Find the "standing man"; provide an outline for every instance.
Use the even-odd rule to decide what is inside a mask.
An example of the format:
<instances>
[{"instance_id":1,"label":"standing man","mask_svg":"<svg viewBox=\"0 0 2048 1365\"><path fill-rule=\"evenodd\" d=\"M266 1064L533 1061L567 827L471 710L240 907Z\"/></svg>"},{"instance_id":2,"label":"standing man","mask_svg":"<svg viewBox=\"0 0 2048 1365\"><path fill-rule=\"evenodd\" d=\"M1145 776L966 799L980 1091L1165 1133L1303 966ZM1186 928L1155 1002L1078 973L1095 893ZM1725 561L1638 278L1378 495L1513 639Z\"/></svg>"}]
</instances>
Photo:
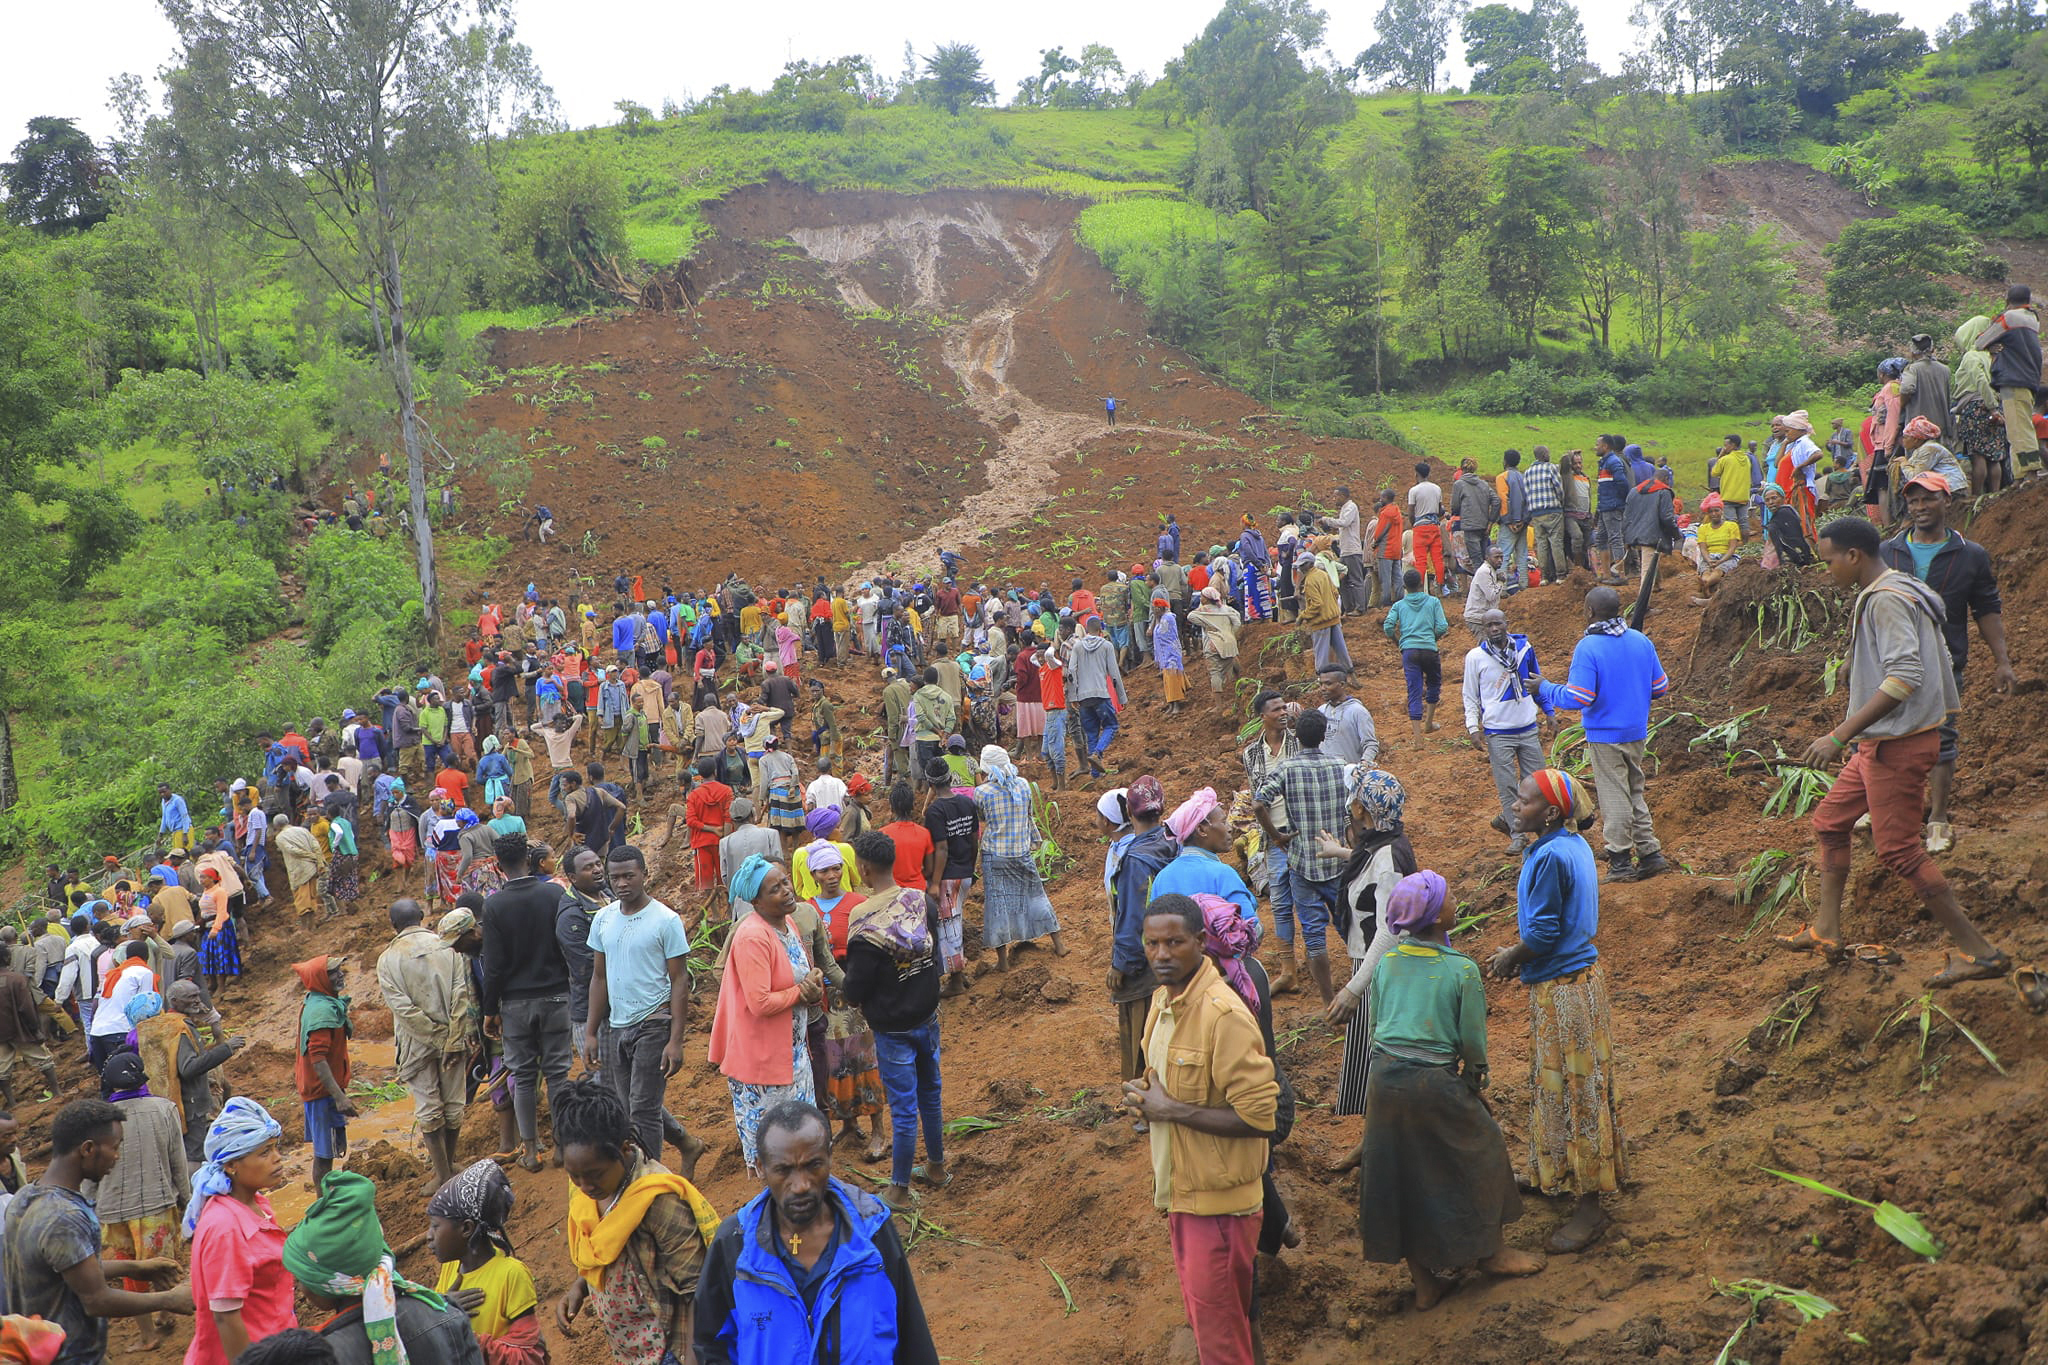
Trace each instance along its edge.
<instances>
[{"instance_id":1,"label":"standing man","mask_svg":"<svg viewBox=\"0 0 2048 1365\"><path fill-rule=\"evenodd\" d=\"M665 1137L678 1147L683 1179L691 1179L705 1146L670 1116L663 1103L666 1083L681 1067L689 1001L688 959L689 935L677 913L649 895L646 862L640 850L628 844L607 855L605 870L617 898L598 912L592 922L588 942L593 956L588 1017L581 1042L586 1057L601 1057L606 1080L627 1109L641 1150L659 1154ZM598 1021L604 1020L609 1032L600 1055Z\"/></svg>"},{"instance_id":2,"label":"standing man","mask_svg":"<svg viewBox=\"0 0 2048 1365\"><path fill-rule=\"evenodd\" d=\"M159 843L166 848L189 850L193 847L193 828L187 804L183 797L175 793L167 783L159 783L157 789L160 801Z\"/></svg>"},{"instance_id":3,"label":"standing man","mask_svg":"<svg viewBox=\"0 0 2048 1365\"><path fill-rule=\"evenodd\" d=\"M455 1176L455 1150L465 1104L468 1055L473 1044L471 1012L473 1001L468 964L441 936L423 925L424 912L418 900L403 898L393 901L388 914L396 934L377 957L376 976L381 994L392 1015L399 1079L412 1095L418 1125L439 1183L444 1184Z\"/></svg>"},{"instance_id":4,"label":"standing man","mask_svg":"<svg viewBox=\"0 0 2048 1365\"><path fill-rule=\"evenodd\" d=\"M1462 695L1467 732L1475 750L1487 755L1502 811L1492 822L1495 829L1510 833L1509 855L1521 854L1528 840L1513 828L1513 808L1521 782L1546 766L1538 722L1548 711L1537 692L1540 670L1533 647L1523 635L1510 634L1505 613L1497 609L1484 613L1479 622L1481 641L1465 656Z\"/></svg>"},{"instance_id":5,"label":"standing man","mask_svg":"<svg viewBox=\"0 0 2048 1365\"><path fill-rule=\"evenodd\" d=\"M1373 720L1367 708L1352 692L1347 674L1332 668L1319 674L1323 699L1319 709L1328 726L1323 744L1325 752L1347 765L1360 763L1376 767L1380 749Z\"/></svg>"},{"instance_id":6,"label":"standing man","mask_svg":"<svg viewBox=\"0 0 2048 1365\"><path fill-rule=\"evenodd\" d=\"M45 1044L39 993L32 988L26 976L17 969L11 955L0 960L0 1109L12 1109L16 1098L13 1075L17 1059L24 1058L39 1072L44 1091L51 1095L58 1089L54 1061Z\"/></svg>"},{"instance_id":7,"label":"standing man","mask_svg":"<svg viewBox=\"0 0 2048 1365\"><path fill-rule=\"evenodd\" d=\"M1444 516L1444 497L1442 488L1431 480L1428 461L1420 461L1414 466L1415 482L1409 491L1406 502L1413 540L1413 557L1416 567L1424 573L1426 582L1433 575L1437 591L1448 593L1450 589L1445 567L1441 524Z\"/></svg>"},{"instance_id":8,"label":"standing man","mask_svg":"<svg viewBox=\"0 0 2048 1365\"><path fill-rule=\"evenodd\" d=\"M1748 542L1752 518L1750 510L1750 497L1753 490L1750 459L1739 436L1731 434L1724 438L1723 444L1712 464L1713 478L1727 514L1737 525L1742 542ZM1853 456L1844 461L1845 467L1854 465Z\"/></svg>"},{"instance_id":9,"label":"standing man","mask_svg":"<svg viewBox=\"0 0 2048 1365\"><path fill-rule=\"evenodd\" d=\"M1565 521L1566 498L1561 468L1553 462L1548 446L1539 444L1533 448L1534 463L1521 475L1524 493L1524 507L1532 533L1534 566L1540 569L1546 583L1559 583L1568 576L1570 568Z\"/></svg>"},{"instance_id":10,"label":"standing man","mask_svg":"<svg viewBox=\"0 0 2048 1365\"><path fill-rule=\"evenodd\" d=\"M1880 556L1885 566L1920 579L1941 596L1946 607L1942 629L1959 695L1969 647L1968 621L1972 618L1993 658L1995 692L2009 694L2016 684L2002 621L2002 602L1989 552L1947 525L1953 495L1943 475L1931 471L1912 478L1903 489L1908 527L1881 546ZM1924 835L1927 852L1937 854L1952 849L1955 837L1948 810L1959 746L1958 717L1950 715L1939 728L1939 752L1929 780L1929 813Z\"/></svg>"},{"instance_id":11,"label":"standing man","mask_svg":"<svg viewBox=\"0 0 2048 1365\"><path fill-rule=\"evenodd\" d=\"M1164 812L1163 788L1157 777L1145 774L1132 783L1122 796L1131 832L1115 856L1108 880L1112 918L1112 953L1107 985L1118 1014L1118 1032L1122 1082L1137 1081L1145 1075L1143 1034L1157 980L1153 976L1144 951L1143 924L1154 878L1177 856L1178 850L1162 823ZM1102 800L1113 801L1116 793L1109 793Z\"/></svg>"},{"instance_id":12,"label":"standing man","mask_svg":"<svg viewBox=\"0 0 2048 1365\"><path fill-rule=\"evenodd\" d=\"M1082 635L1075 641L1072 662L1071 697L1079 716L1090 778L1101 778L1107 771L1101 759L1118 731L1118 707L1130 705L1113 646L1107 637L1101 617L1091 612L1084 621Z\"/></svg>"},{"instance_id":13,"label":"standing man","mask_svg":"<svg viewBox=\"0 0 2048 1365\"><path fill-rule=\"evenodd\" d=\"M941 756L946 737L954 731L957 713L953 698L940 684L940 674L935 667L927 666L922 672L922 684L912 696L913 767L921 775L932 761Z\"/></svg>"},{"instance_id":14,"label":"standing man","mask_svg":"<svg viewBox=\"0 0 2048 1365\"><path fill-rule=\"evenodd\" d=\"M1972 349L1993 352L1991 375L2004 418L2005 436L2017 476L2022 467L2040 464L2040 443L2032 423L2036 388L2040 385L2042 357L2039 319L2031 308L2031 287L2016 283L2008 288L2005 308L1974 341Z\"/></svg>"},{"instance_id":15,"label":"standing man","mask_svg":"<svg viewBox=\"0 0 2048 1365\"><path fill-rule=\"evenodd\" d=\"M1104 402L1106 418L1106 424L1113 429L1117 424L1117 401L1113 395L1106 395Z\"/></svg>"},{"instance_id":16,"label":"standing man","mask_svg":"<svg viewBox=\"0 0 2048 1365\"><path fill-rule=\"evenodd\" d=\"M1340 896L1340 878L1347 859L1323 855L1317 848L1317 834L1326 833L1340 839L1348 835L1350 816L1345 764L1322 749L1329 723L1320 711L1305 711L1294 724L1299 751L1284 760L1254 792L1256 818L1272 845L1285 849L1289 855L1288 888L1292 907L1302 933L1309 971L1326 1008L1333 994L1327 951L1327 931ZM1273 817L1275 809L1283 809L1287 829L1278 828Z\"/></svg>"},{"instance_id":17,"label":"standing man","mask_svg":"<svg viewBox=\"0 0 2048 1365\"><path fill-rule=\"evenodd\" d=\"M486 1037L503 1039L505 1065L514 1077L513 1109L523 1150L518 1163L529 1172L541 1170L537 1110L541 1078L545 1077L552 1111L567 1082L573 1050L570 1038L567 965L556 937L556 921L562 890L557 884L531 873L529 846L523 833L495 839L494 851L506 885L486 898L480 924L483 937L481 1006Z\"/></svg>"},{"instance_id":18,"label":"standing man","mask_svg":"<svg viewBox=\"0 0 2048 1365\"><path fill-rule=\"evenodd\" d=\"M1624 512L1628 494L1635 481L1614 437L1604 434L1596 437L1594 450L1597 476L1597 494L1594 548L1605 553L1604 563L1596 553L1594 567L1603 582L1616 583L1623 581L1622 568L1625 559Z\"/></svg>"},{"instance_id":19,"label":"standing man","mask_svg":"<svg viewBox=\"0 0 2048 1365\"><path fill-rule=\"evenodd\" d=\"M1529 557L1525 537L1529 520L1525 476L1521 469L1522 453L1512 448L1504 452L1502 473L1496 478L1495 485L1499 499L1500 543L1507 574L1509 595L1526 586Z\"/></svg>"},{"instance_id":20,"label":"standing man","mask_svg":"<svg viewBox=\"0 0 2048 1365\"><path fill-rule=\"evenodd\" d=\"M1486 548L1491 540L1491 529L1501 516L1501 502L1494 488L1477 474L1477 461L1467 458L1460 462L1459 472L1451 490L1451 513L1458 526L1461 544L1453 547L1453 556L1470 570L1484 561Z\"/></svg>"},{"instance_id":21,"label":"standing man","mask_svg":"<svg viewBox=\"0 0 2048 1365\"><path fill-rule=\"evenodd\" d=\"M1287 703L1281 693L1268 689L1257 694L1251 706L1260 726L1240 755L1247 779L1247 789L1255 794L1284 761L1300 751L1293 727L1298 708ZM1262 855L1282 962L1270 985L1274 995L1294 990L1296 980L1294 960L1295 922L1288 885L1288 849L1268 838ZM1284 803L1276 800L1271 813L1272 824L1283 831L1289 827Z\"/></svg>"},{"instance_id":22,"label":"standing man","mask_svg":"<svg viewBox=\"0 0 2048 1365\"><path fill-rule=\"evenodd\" d=\"M1879 861L1896 876L1909 883L1961 953L1924 984L1938 990L1966 981L2004 977L2013 970L2012 956L1994 947L1969 918L1921 840L1925 780L1939 758L1941 726L1960 709L1938 593L1926 583L1883 565L1878 528L1862 518L1842 517L1821 528L1819 550L1837 587L1858 588L1850 625L1847 717L1834 730L1811 742L1803 760L1814 768L1847 758L1846 764L1812 816L1822 864L1815 922L1777 941L1789 950L1821 952L1832 961L1842 957L1841 909L1852 860L1852 830L1866 811Z\"/></svg>"},{"instance_id":23,"label":"standing man","mask_svg":"<svg viewBox=\"0 0 2048 1365\"><path fill-rule=\"evenodd\" d=\"M885 682L882 690L883 724L882 746L884 758L883 775L885 782L905 777L913 772L911 754L905 733L905 723L914 692L911 684L894 669L885 667L882 672Z\"/></svg>"},{"instance_id":24,"label":"standing man","mask_svg":"<svg viewBox=\"0 0 2048 1365\"><path fill-rule=\"evenodd\" d=\"M563 860L561 869L568 883L557 910L555 937L568 969L570 986L569 1003L571 1031L578 1058L588 1070L597 1066L599 1060L583 1048L585 1026L590 1017L589 1002L594 960L588 941L593 918L602 905L604 864L602 855L582 845L574 845Z\"/></svg>"},{"instance_id":25,"label":"standing man","mask_svg":"<svg viewBox=\"0 0 2048 1365\"><path fill-rule=\"evenodd\" d=\"M1580 710L1591 759L1611 882L1643 881L1668 869L1647 808L1643 763L1651 699L1665 695L1670 685L1649 637L1627 626L1617 592L1602 585L1586 595L1589 626L1575 648L1566 684L1537 680L1537 697L1544 710Z\"/></svg>"},{"instance_id":26,"label":"standing man","mask_svg":"<svg viewBox=\"0 0 2048 1365\"><path fill-rule=\"evenodd\" d=\"M1338 592L1330 574L1325 572L1321 555L1311 554L1300 561L1300 601L1299 624L1309 635L1313 662L1319 674L1334 670L1350 676L1353 665L1342 630L1342 614Z\"/></svg>"},{"instance_id":27,"label":"standing man","mask_svg":"<svg viewBox=\"0 0 2048 1365\"><path fill-rule=\"evenodd\" d=\"M1335 491L1342 501L1337 518L1337 552L1346 570L1342 591L1342 610L1346 613L1366 610L1369 600L1369 583L1367 579L1360 525L1360 511L1348 485L1339 485Z\"/></svg>"},{"instance_id":28,"label":"standing man","mask_svg":"<svg viewBox=\"0 0 2048 1365\"><path fill-rule=\"evenodd\" d=\"M1277 1118L1279 1083L1255 1016L1203 951L1204 913L1191 897L1168 895L1147 907L1143 940L1148 963L1158 981L1144 1033L1146 1075L1124 1085L1124 1103L1150 1125L1155 1206L1168 1216L1173 1256L1199 1360L1216 1365L1247 1365L1255 1359L1251 1317L1254 1260L1263 1203L1262 1179Z\"/></svg>"}]
</instances>

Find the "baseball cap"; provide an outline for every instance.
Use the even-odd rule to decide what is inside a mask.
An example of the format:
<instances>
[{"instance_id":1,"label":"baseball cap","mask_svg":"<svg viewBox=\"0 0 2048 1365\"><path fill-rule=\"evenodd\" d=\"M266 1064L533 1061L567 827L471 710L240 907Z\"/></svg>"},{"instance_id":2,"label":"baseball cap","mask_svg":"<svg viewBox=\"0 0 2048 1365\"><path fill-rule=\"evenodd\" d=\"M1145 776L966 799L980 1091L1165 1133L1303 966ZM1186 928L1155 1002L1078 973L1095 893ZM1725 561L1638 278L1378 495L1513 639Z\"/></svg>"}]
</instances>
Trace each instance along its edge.
<instances>
[{"instance_id":1,"label":"baseball cap","mask_svg":"<svg viewBox=\"0 0 2048 1365\"><path fill-rule=\"evenodd\" d=\"M1928 470L1906 481L1904 488L1919 486L1938 492L1950 494L1954 491L1945 475L1933 470Z\"/></svg>"}]
</instances>

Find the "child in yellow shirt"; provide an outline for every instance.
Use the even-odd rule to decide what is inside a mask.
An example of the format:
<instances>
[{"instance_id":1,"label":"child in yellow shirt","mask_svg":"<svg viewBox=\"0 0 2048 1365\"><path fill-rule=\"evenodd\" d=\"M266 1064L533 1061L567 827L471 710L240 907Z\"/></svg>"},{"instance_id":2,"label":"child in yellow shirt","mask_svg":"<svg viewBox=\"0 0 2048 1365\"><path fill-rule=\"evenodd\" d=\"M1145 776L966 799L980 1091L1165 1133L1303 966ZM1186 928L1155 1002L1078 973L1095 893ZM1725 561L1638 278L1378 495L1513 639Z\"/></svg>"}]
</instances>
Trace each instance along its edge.
<instances>
[{"instance_id":1,"label":"child in yellow shirt","mask_svg":"<svg viewBox=\"0 0 2048 1365\"><path fill-rule=\"evenodd\" d=\"M436 1288L453 1305L467 1313L487 1358L544 1361L548 1358L537 1312L538 1300L532 1277L525 1264L514 1256L506 1229L515 1196L507 1176L494 1160L484 1157L443 1185L428 1205L429 1244L442 1264Z\"/></svg>"}]
</instances>

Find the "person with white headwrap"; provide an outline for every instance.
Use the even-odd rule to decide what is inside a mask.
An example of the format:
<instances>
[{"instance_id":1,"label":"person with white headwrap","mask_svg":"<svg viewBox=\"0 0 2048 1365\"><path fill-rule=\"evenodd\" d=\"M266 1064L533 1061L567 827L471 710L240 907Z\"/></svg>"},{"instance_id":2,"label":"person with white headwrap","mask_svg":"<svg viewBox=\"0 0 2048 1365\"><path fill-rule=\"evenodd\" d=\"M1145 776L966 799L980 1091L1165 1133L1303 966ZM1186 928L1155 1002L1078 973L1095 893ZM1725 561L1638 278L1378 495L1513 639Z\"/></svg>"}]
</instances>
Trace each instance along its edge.
<instances>
[{"instance_id":1,"label":"person with white headwrap","mask_svg":"<svg viewBox=\"0 0 2048 1365\"><path fill-rule=\"evenodd\" d=\"M292 1286L282 1260L285 1235L264 1192L282 1181L283 1167L277 1148L282 1128L261 1104L239 1095L228 1100L204 1138L205 1163L191 1175L192 1197L182 1220L183 1233L191 1241L193 1302L196 1306L194 1341L186 1359L223 1365L237 1357L252 1342L297 1325Z\"/></svg>"},{"instance_id":2,"label":"person with white headwrap","mask_svg":"<svg viewBox=\"0 0 2048 1365\"><path fill-rule=\"evenodd\" d=\"M985 745L979 757L985 780L974 789L974 799L984 821L981 842L984 906L983 943L996 949L998 970L1008 970L1010 945L1050 935L1055 956L1067 955L1057 915L1046 892L1034 856L1043 839L1035 818L1036 787L1017 772L1011 755L999 745Z\"/></svg>"}]
</instances>

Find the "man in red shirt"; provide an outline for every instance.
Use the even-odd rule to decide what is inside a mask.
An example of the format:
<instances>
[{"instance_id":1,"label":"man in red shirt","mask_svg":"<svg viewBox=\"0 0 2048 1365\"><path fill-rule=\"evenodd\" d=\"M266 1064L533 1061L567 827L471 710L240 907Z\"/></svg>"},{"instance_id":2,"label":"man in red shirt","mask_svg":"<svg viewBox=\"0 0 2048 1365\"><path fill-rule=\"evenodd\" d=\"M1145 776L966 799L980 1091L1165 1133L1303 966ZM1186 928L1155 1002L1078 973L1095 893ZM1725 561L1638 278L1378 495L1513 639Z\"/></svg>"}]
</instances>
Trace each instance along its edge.
<instances>
[{"instance_id":1,"label":"man in red shirt","mask_svg":"<svg viewBox=\"0 0 2048 1365\"><path fill-rule=\"evenodd\" d=\"M1084 579L1076 578L1072 580L1070 603L1076 618L1083 618L1097 611L1097 599L1095 594L1085 587Z\"/></svg>"},{"instance_id":2,"label":"man in red shirt","mask_svg":"<svg viewBox=\"0 0 2048 1365\"><path fill-rule=\"evenodd\" d=\"M693 857L696 889L701 893L711 891L719 882L719 842L730 822L733 788L717 779L717 760L707 756L699 760L696 767L699 780L686 797L684 811Z\"/></svg>"},{"instance_id":3,"label":"man in red shirt","mask_svg":"<svg viewBox=\"0 0 2048 1365\"><path fill-rule=\"evenodd\" d=\"M1401 549L1404 535L1404 516L1393 489L1383 489L1379 496L1379 508L1368 537L1368 548L1375 552L1377 599L1369 605L1389 608L1402 594L1399 589Z\"/></svg>"},{"instance_id":4,"label":"man in red shirt","mask_svg":"<svg viewBox=\"0 0 2048 1365\"><path fill-rule=\"evenodd\" d=\"M958 642L962 637L961 594L950 582L941 582L934 594L934 617L931 629L935 649L946 642Z\"/></svg>"},{"instance_id":5,"label":"man in red shirt","mask_svg":"<svg viewBox=\"0 0 2048 1365\"><path fill-rule=\"evenodd\" d=\"M1037 655L1039 688L1044 714L1044 726L1040 752L1052 773L1055 789L1064 788L1066 765L1066 724L1065 651L1071 638L1071 621L1060 624L1058 641L1040 648Z\"/></svg>"}]
</instances>

